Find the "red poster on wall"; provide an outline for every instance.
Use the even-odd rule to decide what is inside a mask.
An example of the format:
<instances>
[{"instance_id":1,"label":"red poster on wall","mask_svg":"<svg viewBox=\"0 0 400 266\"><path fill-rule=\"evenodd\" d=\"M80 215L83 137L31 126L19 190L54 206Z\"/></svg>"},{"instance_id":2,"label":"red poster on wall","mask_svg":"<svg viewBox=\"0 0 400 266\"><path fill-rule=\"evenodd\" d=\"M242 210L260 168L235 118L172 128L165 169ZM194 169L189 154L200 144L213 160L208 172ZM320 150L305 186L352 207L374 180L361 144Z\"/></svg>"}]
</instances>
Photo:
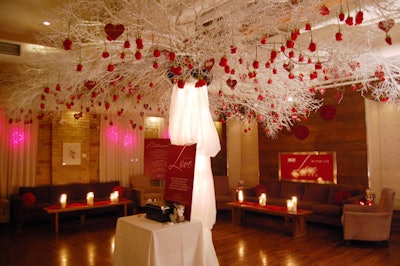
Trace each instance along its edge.
<instances>
[{"instance_id":1,"label":"red poster on wall","mask_svg":"<svg viewBox=\"0 0 400 266\"><path fill-rule=\"evenodd\" d=\"M304 182L327 183L337 183L336 174L337 174L336 161L336 152L295 152L293 153L279 153L279 176L280 180Z\"/></svg>"},{"instance_id":2,"label":"red poster on wall","mask_svg":"<svg viewBox=\"0 0 400 266\"><path fill-rule=\"evenodd\" d=\"M164 179L165 177L168 161L168 155L170 143L170 139L145 139L144 156L144 173L154 180L157 179Z\"/></svg>"},{"instance_id":3,"label":"red poster on wall","mask_svg":"<svg viewBox=\"0 0 400 266\"><path fill-rule=\"evenodd\" d=\"M174 145L169 145L168 162L165 181L164 197L165 201L171 201L185 206L185 210L184 215L186 220L190 220L194 174L195 164L196 148L196 144L191 145L186 145L182 146Z\"/></svg>"}]
</instances>

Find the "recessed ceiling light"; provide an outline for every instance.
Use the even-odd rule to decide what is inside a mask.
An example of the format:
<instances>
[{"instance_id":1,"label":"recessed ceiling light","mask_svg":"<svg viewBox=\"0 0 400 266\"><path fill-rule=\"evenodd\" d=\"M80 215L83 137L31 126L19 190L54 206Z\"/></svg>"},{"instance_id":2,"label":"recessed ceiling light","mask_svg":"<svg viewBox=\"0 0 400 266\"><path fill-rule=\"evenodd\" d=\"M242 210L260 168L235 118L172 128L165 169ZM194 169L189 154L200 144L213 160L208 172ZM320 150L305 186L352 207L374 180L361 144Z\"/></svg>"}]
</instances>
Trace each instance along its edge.
<instances>
[{"instance_id":1,"label":"recessed ceiling light","mask_svg":"<svg viewBox=\"0 0 400 266\"><path fill-rule=\"evenodd\" d=\"M48 26L51 24L49 21L45 21L44 20L43 25Z\"/></svg>"}]
</instances>

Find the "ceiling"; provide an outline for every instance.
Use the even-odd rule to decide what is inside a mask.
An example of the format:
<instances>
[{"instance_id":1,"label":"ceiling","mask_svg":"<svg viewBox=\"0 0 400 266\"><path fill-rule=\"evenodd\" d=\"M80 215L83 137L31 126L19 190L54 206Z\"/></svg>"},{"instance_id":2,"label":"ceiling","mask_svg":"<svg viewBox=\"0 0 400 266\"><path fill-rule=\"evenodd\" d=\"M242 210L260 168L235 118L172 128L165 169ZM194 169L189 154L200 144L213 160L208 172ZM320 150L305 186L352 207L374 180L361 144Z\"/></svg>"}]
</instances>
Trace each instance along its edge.
<instances>
[{"instance_id":1,"label":"ceiling","mask_svg":"<svg viewBox=\"0 0 400 266\"><path fill-rule=\"evenodd\" d=\"M18 42L31 43L36 43L35 35L42 31L45 26L41 23L49 18L45 13L57 6L60 1L58 0L0 0L0 39Z\"/></svg>"}]
</instances>

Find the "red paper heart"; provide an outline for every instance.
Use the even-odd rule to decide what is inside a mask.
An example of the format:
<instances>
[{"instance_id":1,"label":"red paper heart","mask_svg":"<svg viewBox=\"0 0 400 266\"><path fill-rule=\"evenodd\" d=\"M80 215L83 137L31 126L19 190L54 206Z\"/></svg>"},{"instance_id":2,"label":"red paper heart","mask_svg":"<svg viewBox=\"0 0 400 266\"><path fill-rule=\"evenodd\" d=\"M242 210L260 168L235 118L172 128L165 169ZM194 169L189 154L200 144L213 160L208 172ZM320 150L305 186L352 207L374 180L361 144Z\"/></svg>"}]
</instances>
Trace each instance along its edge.
<instances>
[{"instance_id":1,"label":"red paper heart","mask_svg":"<svg viewBox=\"0 0 400 266\"><path fill-rule=\"evenodd\" d=\"M213 67L215 62L214 58L213 58L206 60L204 63L204 67L209 73Z\"/></svg>"},{"instance_id":2,"label":"red paper heart","mask_svg":"<svg viewBox=\"0 0 400 266\"><path fill-rule=\"evenodd\" d=\"M112 40L116 40L124 31L124 26L122 24L114 25L110 23L109 23L105 25L104 29L106 33Z\"/></svg>"},{"instance_id":3,"label":"red paper heart","mask_svg":"<svg viewBox=\"0 0 400 266\"><path fill-rule=\"evenodd\" d=\"M381 21L378 23L378 28L386 32L388 32L394 25L394 20L392 19L387 19L389 20Z\"/></svg>"},{"instance_id":4,"label":"red paper heart","mask_svg":"<svg viewBox=\"0 0 400 266\"><path fill-rule=\"evenodd\" d=\"M231 80L233 79L228 79L226 82L229 87L233 90L237 84L237 81L235 79Z\"/></svg>"},{"instance_id":5,"label":"red paper heart","mask_svg":"<svg viewBox=\"0 0 400 266\"><path fill-rule=\"evenodd\" d=\"M382 79L384 76L384 72L381 70L376 70L375 72L375 76L380 79Z\"/></svg>"},{"instance_id":6,"label":"red paper heart","mask_svg":"<svg viewBox=\"0 0 400 266\"><path fill-rule=\"evenodd\" d=\"M91 80L87 80L87 82L86 80L84 84L87 88L87 89L91 90L92 89L96 86L96 81Z\"/></svg>"}]
</instances>

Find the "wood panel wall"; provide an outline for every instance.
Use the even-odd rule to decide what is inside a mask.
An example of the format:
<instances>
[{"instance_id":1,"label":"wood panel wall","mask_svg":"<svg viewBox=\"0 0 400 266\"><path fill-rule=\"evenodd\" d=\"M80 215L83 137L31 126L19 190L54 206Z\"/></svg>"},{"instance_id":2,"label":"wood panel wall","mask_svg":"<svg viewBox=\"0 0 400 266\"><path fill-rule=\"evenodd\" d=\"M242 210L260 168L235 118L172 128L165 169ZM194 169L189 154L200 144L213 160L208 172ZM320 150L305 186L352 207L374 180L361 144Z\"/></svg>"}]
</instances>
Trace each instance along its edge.
<instances>
[{"instance_id":1,"label":"wood panel wall","mask_svg":"<svg viewBox=\"0 0 400 266\"><path fill-rule=\"evenodd\" d=\"M341 91L336 89L327 89L323 96L325 104L329 104L336 107L337 116L332 120L324 120L320 115L320 111L311 114L306 122L300 122L296 125L302 125L307 127L310 132L308 137L303 140L296 138L293 132L284 131L275 139L267 138L262 128L259 128L259 151L260 173L260 181L279 178L278 171L278 152L328 151L335 151L337 162L337 183L341 185L363 190L368 187L367 156L366 124L365 117L364 99L359 92L353 92L349 88L345 88L343 97L338 105L338 101L341 95Z\"/></svg>"}]
</instances>

